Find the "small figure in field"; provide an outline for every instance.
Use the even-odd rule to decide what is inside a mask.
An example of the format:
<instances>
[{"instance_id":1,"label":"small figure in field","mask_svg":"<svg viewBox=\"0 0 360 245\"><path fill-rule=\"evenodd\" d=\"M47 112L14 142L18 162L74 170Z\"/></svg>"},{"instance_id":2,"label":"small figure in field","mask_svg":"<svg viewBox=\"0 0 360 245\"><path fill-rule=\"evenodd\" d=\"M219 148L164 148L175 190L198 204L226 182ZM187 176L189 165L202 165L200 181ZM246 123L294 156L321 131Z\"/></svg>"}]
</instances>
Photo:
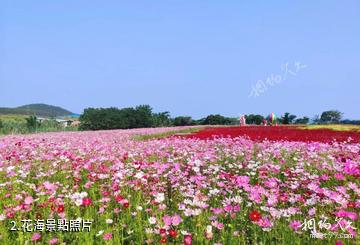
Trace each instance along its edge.
<instances>
[{"instance_id":1,"label":"small figure in field","mask_svg":"<svg viewBox=\"0 0 360 245\"><path fill-rule=\"evenodd\" d=\"M267 126L267 120L265 119L263 119L263 126Z\"/></svg>"},{"instance_id":2,"label":"small figure in field","mask_svg":"<svg viewBox=\"0 0 360 245\"><path fill-rule=\"evenodd\" d=\"M246 119L244 115L243 114L240 118L240 126L246 126Z\"/></svg>"}]
</instances>

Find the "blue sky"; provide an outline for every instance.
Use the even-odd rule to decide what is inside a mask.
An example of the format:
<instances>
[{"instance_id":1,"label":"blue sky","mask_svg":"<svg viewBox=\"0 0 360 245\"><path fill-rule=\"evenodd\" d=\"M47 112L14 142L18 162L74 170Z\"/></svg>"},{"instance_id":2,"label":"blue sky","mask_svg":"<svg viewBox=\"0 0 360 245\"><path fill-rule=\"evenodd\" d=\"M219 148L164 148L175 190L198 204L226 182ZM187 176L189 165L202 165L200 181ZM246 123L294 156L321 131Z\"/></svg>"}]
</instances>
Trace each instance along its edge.
<instances>
[{"instance_id":1,"label":"blue sky","mask_svg":"<svg viewBox=\"0 0 360 245\"><path fill-rule=\"evenodd\" d=\"M122 107L149 104L157 111L170 111L172 115L188 115L199 118L215 112L228 116L237 116L243 113L281 114L287 111L300 116L312 116L328 109L339 109L347 119L360 119L360 76L360 1L190 1L132 1L30 1L2 0L0 6L0 105L10 107L39 102L58 105L80 114L85 107ZM265 83L267 90L254 96L249 96L259 80L265 81L269 76L285 74L284 64L294 67L295 61L307 66L293 75L289 74L277 84Z\"/></svg>"}]
</instances>

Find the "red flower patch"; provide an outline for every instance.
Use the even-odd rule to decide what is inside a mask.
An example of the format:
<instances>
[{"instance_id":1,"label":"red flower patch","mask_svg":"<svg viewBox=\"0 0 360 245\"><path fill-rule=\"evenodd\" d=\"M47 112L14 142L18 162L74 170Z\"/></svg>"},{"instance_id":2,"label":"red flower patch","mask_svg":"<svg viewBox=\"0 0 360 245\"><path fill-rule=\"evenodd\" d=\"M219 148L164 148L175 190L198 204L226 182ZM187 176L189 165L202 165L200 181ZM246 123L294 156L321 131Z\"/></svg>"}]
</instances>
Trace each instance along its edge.
<instances>
[{"instance_id":1,"label":"red flower patch","mask_svg":"<svg viewBox=\"0 0 360 245\"><path fill-rule=\"evenodd\" d=\"M320 142L329 143L335 140L339 142L347 141L351 137L351 143L360 143L360 133L353 131L336 131L328 129L316 129L308 130L302 129L292 126L238 126L236 127L210 127L188 135L179 137L203 139L210 139L218 137L229 137L233 138L241 136L248 137L252 140L259 141L267 140L280 141L291 141L314 142Z\"/></svg>"}]
</instances>

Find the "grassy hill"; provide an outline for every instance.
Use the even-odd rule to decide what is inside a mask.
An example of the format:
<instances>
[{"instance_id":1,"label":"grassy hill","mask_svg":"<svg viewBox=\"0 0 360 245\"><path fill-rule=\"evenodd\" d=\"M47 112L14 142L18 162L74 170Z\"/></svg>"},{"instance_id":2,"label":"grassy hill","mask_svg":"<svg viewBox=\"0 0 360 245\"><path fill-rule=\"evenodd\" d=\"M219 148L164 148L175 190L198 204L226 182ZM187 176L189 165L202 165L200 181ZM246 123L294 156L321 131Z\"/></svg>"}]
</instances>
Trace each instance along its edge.
<instances>
[{"instance_id":1,"label":"grassy hill","mask_svg":"<svg viewBox=\"0 0 360 245\"><path fill-rule=\"evenodd\" d=\"M30 104L28 105L24 105L19 107L11 108L4 107L0 107L0 115L35 115L39 117L59 117L68 115L73 114L73 113L67 110L57 106L55 106L44 104Z\"/></svg>"}]
</instances>

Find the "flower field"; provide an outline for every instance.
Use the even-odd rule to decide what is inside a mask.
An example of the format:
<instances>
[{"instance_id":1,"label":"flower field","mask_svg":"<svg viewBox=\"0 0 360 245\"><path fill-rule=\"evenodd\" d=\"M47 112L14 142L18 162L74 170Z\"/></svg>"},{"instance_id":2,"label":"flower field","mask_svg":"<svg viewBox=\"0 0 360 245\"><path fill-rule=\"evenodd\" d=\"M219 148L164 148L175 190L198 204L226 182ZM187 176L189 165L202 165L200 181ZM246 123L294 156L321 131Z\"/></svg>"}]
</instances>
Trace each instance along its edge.
<instances>
[{"instance_id":1,"label":"flower field","mask_svg":"<svg viewBox=\"0 0 360 245\"><path fill-rule=\"evenodd\" d=\"M143 129L36 134L23 136L8 136L0 138L0 244L187 244L358 244L360 196L360 138L358 133L310 130L294 131L299 129L279 127L207 128L186 136L174 136L134 141L134 135L172 132L175 128Z\"/></svg>"}]
</instances>

